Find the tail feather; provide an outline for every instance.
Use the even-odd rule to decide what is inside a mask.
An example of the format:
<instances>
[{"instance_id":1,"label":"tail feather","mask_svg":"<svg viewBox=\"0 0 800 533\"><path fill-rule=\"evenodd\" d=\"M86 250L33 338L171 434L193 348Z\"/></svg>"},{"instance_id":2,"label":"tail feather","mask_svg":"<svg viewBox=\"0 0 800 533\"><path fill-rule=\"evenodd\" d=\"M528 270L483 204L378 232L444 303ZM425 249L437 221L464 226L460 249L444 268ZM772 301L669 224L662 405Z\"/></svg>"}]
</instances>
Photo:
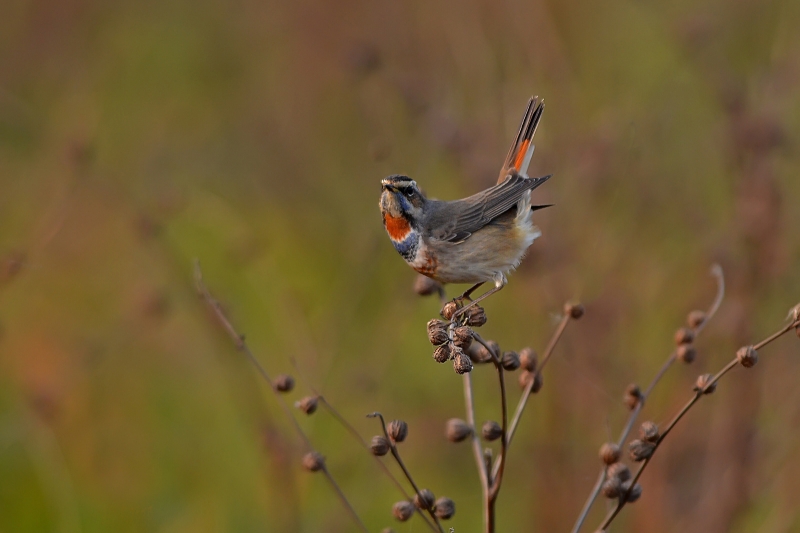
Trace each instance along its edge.
<instances>
[{"instance_id":1,"label":"tail feather","mask_svg":"<svg viewBox=\"0 0 800 533\"><path fill-rule=\"evenodd\" d=\"M544 100L539 100L538 96L534 96L529 101L519 129L516 138L509 151L499 176L498 184L505 180L509 172L513 170L525 177L535 147L532 142L533 137L543 112L544 106Z\"/></svg>"}]
</instances>

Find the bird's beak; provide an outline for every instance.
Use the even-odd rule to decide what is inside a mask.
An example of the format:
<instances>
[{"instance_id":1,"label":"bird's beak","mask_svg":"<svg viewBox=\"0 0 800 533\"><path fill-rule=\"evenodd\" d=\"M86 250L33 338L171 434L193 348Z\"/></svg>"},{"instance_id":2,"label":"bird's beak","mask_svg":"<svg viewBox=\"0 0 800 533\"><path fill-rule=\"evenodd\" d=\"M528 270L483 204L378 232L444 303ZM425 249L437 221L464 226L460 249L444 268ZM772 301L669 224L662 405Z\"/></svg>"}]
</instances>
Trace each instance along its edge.
<instances>
[{"instance_id":1,"label":"bird's beak","mask_svg":"<svg viewBox=\"0 0 800 533\"><path fill-rule=\"evenodd\" d=\"M386 180L382 180L382 189L385 191L396 192L397 188L391 184L391 183Z\"/></svg>"}]
</instances>

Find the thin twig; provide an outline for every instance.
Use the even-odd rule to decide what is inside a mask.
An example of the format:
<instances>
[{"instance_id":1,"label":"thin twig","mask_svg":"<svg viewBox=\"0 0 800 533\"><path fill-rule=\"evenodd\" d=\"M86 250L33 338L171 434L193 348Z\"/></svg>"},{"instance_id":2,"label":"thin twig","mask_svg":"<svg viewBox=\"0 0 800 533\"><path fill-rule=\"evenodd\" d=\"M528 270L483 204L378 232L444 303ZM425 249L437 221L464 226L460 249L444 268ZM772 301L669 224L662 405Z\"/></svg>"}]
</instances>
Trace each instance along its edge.
<instances>
[{"instance_id":1,"label":"thin twig","mask_svg":"<svg viewBox=\"0 0 800 533\"><path fill-rule=\"evenodd\" d=\"M632 430L637 418L641 411L645 402L667 371L675 363L677 356L677 351L673 350L644 391L640 400L632 410L617 441L617 446L621 448ZM717 291L714 299L706 312L705 318L693 331L695 339L717 312L724 298L725 292L725 283L723 270L717 263L711 266L711 274L717 282ZM591 508L598 497L606 478L606 471L604 466L600 470L597 480L578 517L572 529L572 533L578 533L586 519Z\"/></svg>"},{"instance_id":2,"label":"thin twig","mask_svg":"<svg viewBox=\"0 0 800 533\"><path fill-rule=\"evenodd\" d=\"M221 324L233 341L237 349L244 353L273 391L281 407L293 425L308 451L315 451L309 439L298 423L292 411L276 389L273 382L263 366L258 361L246 343L244 335L239 333L224 313L220 304L210 293L204 283L199 261L195 260L194 269L194 275L196 287L199 294L211 308L217 320ZM323 462L321 470L341 502L359 528L368 533L368 530Z\"/></svg>"},{"instance_id":3,"label":"thin twig","mask_svg":"<svg viewBox=\"0 0 800 533\"><path fill-rule=\"evenodd\" d=\"M481 484L482 494L485 502L489 492L489 472L484 460L475 420L475 413L472 389L471 372L466 372L462 377L463 383L467 424L472 428L471 437L473 453ZM484 509L484 522L487 529L488 527L488 513Z\"/></svg>"}]
</instances>

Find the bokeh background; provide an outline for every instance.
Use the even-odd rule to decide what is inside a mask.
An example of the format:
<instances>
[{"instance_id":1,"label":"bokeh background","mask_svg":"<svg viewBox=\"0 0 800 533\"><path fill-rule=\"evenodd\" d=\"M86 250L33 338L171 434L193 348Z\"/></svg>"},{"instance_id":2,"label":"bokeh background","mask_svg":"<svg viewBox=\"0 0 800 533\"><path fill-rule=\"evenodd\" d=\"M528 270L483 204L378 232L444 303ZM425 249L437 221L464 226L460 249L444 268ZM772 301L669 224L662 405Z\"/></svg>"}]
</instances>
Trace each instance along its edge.
<instances>
[{"instance_id":1,"label":"bokeh background","mask_svg":"<svg viewBox=\"0 0 800 533\"><path fill-rule=\"evenodd\" d=\"M378 427L363 415L374 410L408 421L411 434L400 450L420 484L456 501L455 532L480 530L479 484L468 445L450 445L444 438L445 419L464 416L460 378L431 359L424 326L440 305L411 291L414 275L388 243L378 213L379 180L388 173L409 173L435 198L466 196L493 183L529 95L547 98L531 174L555 174L536 199L556 205L535 217L543 232L505 291L489 300L484 334L506 349L543 348L566 300L581 300L588 314L569 328L546 372L544 389L528 406L498 506L501 531L569 531L595 479L599 444L618 434L627 412L620 399L628 382L647 383L672 348L672 335L690 309L707 307L716 289L708 268L717 261L725 270L729 289L720 312L697 342L698 361L672 369L642 415L663 424L689 396L696 374L720 368L740 345L763 338L781 325L788 308L800 302L800 3L793 0L633 0L365 2L6 0L0 6L0 532L139 532L354 531L354 526L323 479L300 470L301 445L269 389L213 320L192 286L192 260L199 258L208 283L269 373L292 372L300 381L289 402L317 388L368 439ZM623 512L615 532L800 531L800 341L791 334L765 349L757 368L736 370L679 425L643 478L644 498ZM322 411L299 419L370 530L424 531L422 522L394 523L389 510L400 495L367 454ZM485 366L475 371L479 421L498 418L495 375ZM592 532L605 510L601 501L584 528Z\"/></svg>"}]
</instances>

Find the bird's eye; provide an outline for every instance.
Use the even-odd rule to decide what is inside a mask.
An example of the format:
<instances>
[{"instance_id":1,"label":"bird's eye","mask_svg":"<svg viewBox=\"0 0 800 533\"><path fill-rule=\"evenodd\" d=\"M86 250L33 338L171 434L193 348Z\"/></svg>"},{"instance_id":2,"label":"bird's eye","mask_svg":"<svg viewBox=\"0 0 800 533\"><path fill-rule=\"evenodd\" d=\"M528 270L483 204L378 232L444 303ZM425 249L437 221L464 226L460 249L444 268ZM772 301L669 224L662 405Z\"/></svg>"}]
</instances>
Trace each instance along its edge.
<instances>
[{"instance_id":1,"label":"bird's eye","mask_svg":"<svg viewBox=\"0 0 800 533\"><path fill-rule=\"evenodd\" d=\"M404 191L404 195L408 198L412 198L414 196L415 192L413 188L408 188Z\"/></svg>"}]
</instances>

